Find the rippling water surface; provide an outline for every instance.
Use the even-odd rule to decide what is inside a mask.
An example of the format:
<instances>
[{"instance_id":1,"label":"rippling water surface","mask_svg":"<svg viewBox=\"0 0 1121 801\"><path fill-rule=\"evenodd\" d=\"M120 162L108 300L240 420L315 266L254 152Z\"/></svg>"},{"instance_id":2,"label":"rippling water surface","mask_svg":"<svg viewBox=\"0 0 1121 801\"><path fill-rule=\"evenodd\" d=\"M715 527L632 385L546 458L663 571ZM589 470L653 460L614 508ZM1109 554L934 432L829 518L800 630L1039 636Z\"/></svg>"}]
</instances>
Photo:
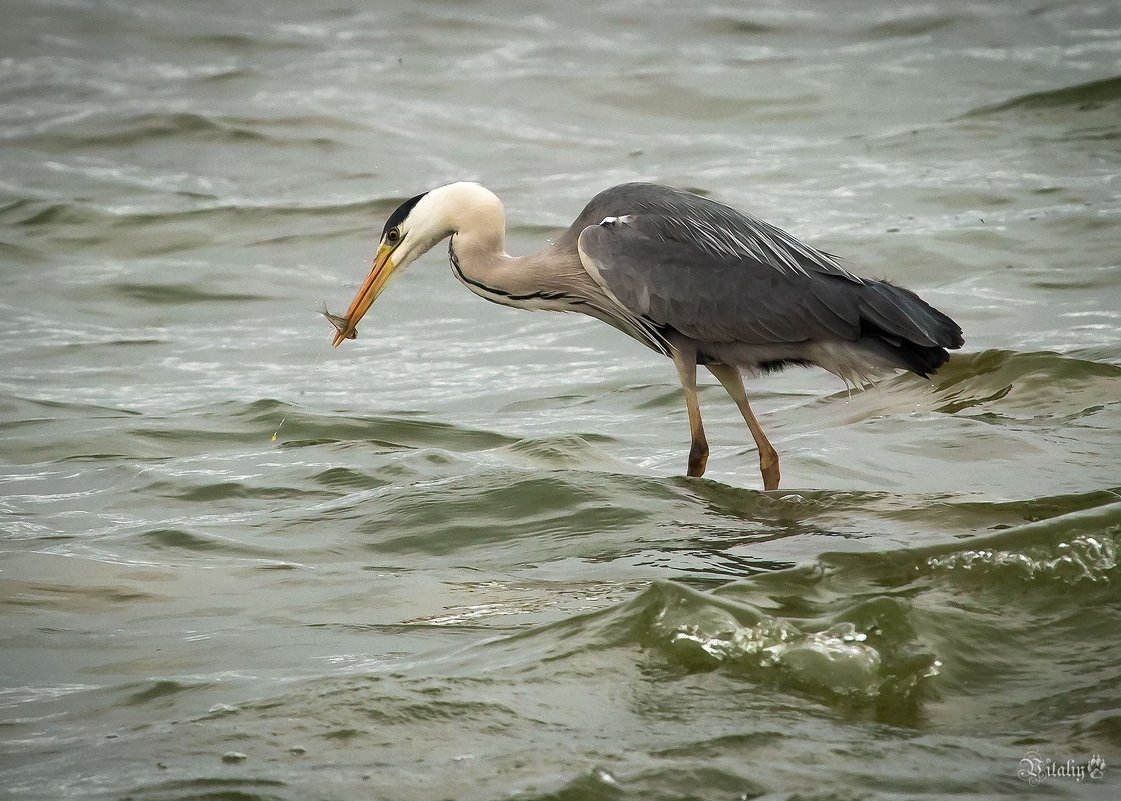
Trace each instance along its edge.
<instances>
[{"instance_id":1,"label":"rippling water surface","mask_svg":"<svg viewBox=\"0 0 1121 801\"><path fill-rule=\"evenodd\" d=\"M149 3L5 2L0 40L0 795L21 799L540 799L1118 797L1121 772L1121 15L1115 2L673 4L669 3ZM701 391L713 452L706 480L682 479L689 433L672 366L598 322L493 307L458 286L437 250L395 284L363 324L361 339L332 351L320 307L344 307L364 274L384 218L405 196L460 178L484 181L506 201L512 253L542 247L605 185L640 178L676 184L746 209L850 261L855 270L911 286L963 324L968 345L930 382L903 375L851 395L830 375L800 370L749 382L757 410L783 457L783 490L761 493L754 449L733 406L715 384ZM1106 767L1080 780L1038 766L1086 765L1097 754Z\"/></svg>"}]
</instances>

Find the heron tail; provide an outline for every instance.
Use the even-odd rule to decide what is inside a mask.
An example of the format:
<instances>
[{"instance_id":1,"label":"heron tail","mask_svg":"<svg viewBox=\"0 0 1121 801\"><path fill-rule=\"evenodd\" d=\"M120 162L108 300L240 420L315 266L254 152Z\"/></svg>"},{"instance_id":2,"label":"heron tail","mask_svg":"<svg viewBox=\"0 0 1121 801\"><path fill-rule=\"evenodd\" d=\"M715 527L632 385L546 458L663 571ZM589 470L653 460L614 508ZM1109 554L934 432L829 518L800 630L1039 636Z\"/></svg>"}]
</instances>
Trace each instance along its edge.
<instances>
[{"instance_id":1,"label":"heron tail","mask_svg":"<svg viewBox=\"0 0 1121 801\"><path fill-rule=\"evenodd\" d=\"M959 349L964 343L962 329L955 321L926 302L909 290L884 281L869 281L862 286L859 300L861 341L901 367L925 377L936 370L949 359L947 349Z\"/></svg>"}]
</instances>

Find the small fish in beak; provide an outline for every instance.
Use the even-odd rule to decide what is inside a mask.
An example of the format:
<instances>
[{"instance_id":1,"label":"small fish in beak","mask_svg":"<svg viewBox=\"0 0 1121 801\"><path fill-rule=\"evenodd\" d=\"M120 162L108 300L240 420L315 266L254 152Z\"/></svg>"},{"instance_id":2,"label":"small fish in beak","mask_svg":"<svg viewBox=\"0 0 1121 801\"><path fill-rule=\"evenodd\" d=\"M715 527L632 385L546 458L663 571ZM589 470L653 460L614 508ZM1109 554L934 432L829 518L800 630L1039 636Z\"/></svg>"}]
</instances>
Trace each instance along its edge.
<instances>
[{"instance_id":1,"label":"small fish in beak","mask_svg":"<svg viewBox=\"0 0 1121 801\"><path fill-rule=\"evenodd\" d=\"M321 313L331 324L340 335L347 331L349 324L349 320L345 317L330 313L325 302ZM357 331L355 329L346 334L345 339L357 339Z\"/></svg>"}]
</instances>

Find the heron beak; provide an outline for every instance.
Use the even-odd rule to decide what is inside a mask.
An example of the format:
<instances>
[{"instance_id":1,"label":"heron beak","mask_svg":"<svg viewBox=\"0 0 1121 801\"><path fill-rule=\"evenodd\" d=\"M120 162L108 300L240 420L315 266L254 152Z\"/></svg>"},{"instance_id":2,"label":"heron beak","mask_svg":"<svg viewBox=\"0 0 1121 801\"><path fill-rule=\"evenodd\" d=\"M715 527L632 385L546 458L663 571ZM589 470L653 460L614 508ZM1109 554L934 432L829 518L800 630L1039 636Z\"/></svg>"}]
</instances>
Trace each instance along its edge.
<instances>
[{"instance_id":1,"label":"heron beak","mask_svg":"<svg viewBox=\"0 0 1121 801\"><path fill-rule=\"evenodd\" d=\"M384 242L379 248L370 272L352 301L345 316L347 323L345 328L336 332L332 344L336 348L348 338L354 338L357 324L367 312L384 288L395 268L391 255L396 248Z\"/></svg>"}]
</instances>

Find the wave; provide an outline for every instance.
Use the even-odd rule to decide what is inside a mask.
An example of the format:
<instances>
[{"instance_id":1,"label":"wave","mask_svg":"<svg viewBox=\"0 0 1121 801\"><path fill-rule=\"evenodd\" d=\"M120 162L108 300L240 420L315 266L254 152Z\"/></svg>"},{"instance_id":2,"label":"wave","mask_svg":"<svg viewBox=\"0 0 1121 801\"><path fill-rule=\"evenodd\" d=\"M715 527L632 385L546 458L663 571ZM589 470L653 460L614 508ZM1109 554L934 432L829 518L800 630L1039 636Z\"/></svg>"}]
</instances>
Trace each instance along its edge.
<instances>
[{"instance_id":1,"label":"wave","mask_svg":"<svg viewBox=\"0 0 1121 801\"><path fill-rule=\"evenodd\" d=\"M381 443L397 447L412 448L436 446L467 450L488 449L513 444L516 438L481 429L468 428L405 413L373 416L335 415L313 412L295 405L272 399L263 399L246 404L230 402L199 410L205 414L245 421L255 436L280 428L284 436L281 446L296 447L309 440L317 442L340 442L349 441Z\"/></svg>"},{"instance_id":2,"label":"wave","mask_svg":"<svg viewBox=\"0 0 1121 801\"><path fill-rule=\"evenodd\" d=\"M341 147L343 143L330 136L297 133L302 129L317 131L352 130L359 126L341 119L313 116L266 118L216 115L199 112L147 112L130 116L85 118L66 129L31 133L16 132L4 138L9 144L26 146L43 150L86 150L96 148L133 148L147 144L166 146L166 140L179 139L231 146L239 145L312 147L318 149Z\"/></svg>"},{"instance_id":3,"label":"wave","mask_svg":"<svg viewBox=\"0 0 1121 801\"><path fill-rule=\"evenodd\" d=\"M98 285L96 293L111 296L129 301L135 301L152 305L171 305L178 306L201 303L242 303L268 299L266 295L252 294L236 292L221 292L211 291L188 284L164 284L125 282L106 282Z\"/></svg>"},{"instance_id":4,"label":"wave","mask_svg":"<svg viewBox=\"0 0 1121 801\"><path fill-rule=\"evenodd\" d=\"M869 417L883 413L885 409L920 408L946 414L962 415L993 423L1013 421L1017 423L1030 422L1052 427L1059 418L1068 423L1092 416L1115 404L1113 399L1121 396L1121 367L1109 361L1047 351L1015 351L1004 349L988 349L982 351L952 354L949 362L928 380L903 373L874 387L849 394L837 393L822 400L828 404L844 396L855 417Z\"/></svg>"},{"instance_id":5,"label":"wave","mask_svg":"<svg viewBox=\"0 0 1121 801\"><path fill-rule=\"evenodd\" d=\"M905 9L887 19L863 25L854 17L846 21L859 27L838 26L836 18L828 14L820 14L812 12L794 13L784 15L768 14L766 20L747 17L722 11L711 15L697 25L707 33L745 37L772 35L790 35L800 32L818 31L828 27L830 34L860 38L883 39L907 38L920 36L961 23L966 17L931 12L928 8L918 7L914 9Z\"/></svg>"},{"instance_id":6,"label":"wave","mask_svg":"<svg viewBox=\"0 0 1121 801\"><path fill-rule=\"evenodd\" d=\"M741 36L751 36L782 33L785 28L777 24L726 13L717 13L698 23L699 27L707 33L720 35Z\"/></svg>"},{"instance_id":7,"label":"wave","mask_svg":"<svg viewBox=\"0 0 1121 801\"><path fill-rule=\"evenodd\" d=\"M45 229L48 236L64 234L72 241L75 228L85 229L85 238L96 244L114 229L123 229L131 236L137 236L135 229L191 223L222 227L241 225L248 230L258 230L269 224L300 217L321 221L331 217L351 217L363 224L360 230L369 229L369 221L388 215L399 203L399 198L362 198L353 200L296 204L264 201L258 202L217 203L197 202L191 207L149 211L121 211L79 202L49 202L26 199L0 210L0 222L22 229ZM262 243L281 241L277 239L262 239ZM22 247L17 244L9 244L14 248Z\"/></svg>"},{"instance_id":8,"label":"wave","mask_svg":"<svg viewBox=\"0 0 1121 801\"><path fill-rule=\"evenodd\" d=\"M212 452L247 446L269 447L274 432L279 435L274 447L293 449L322 445L374 447L382 451L418 451L437 450L461 453L500 448L518 443L518 438L490 431L458 426L403 412L391 415L365 416L316 412L276 400L232 401L180 409L163 414L144 413L137 410L80 403L8 396L0 400L0 431L21 431L23 435L8 451L9 458L24 464L111 458L155 460L171 457L197 455L201 446ZM47 445L33 435L39 427L53 432ZM58 427L59 420L69 420L69 436ZM320 474L328 484L333 473Z\"/></svg>"},{"instance_id":9,"label":"wave","mask_svg":"<svg viewBox=\"0 0 1121 801\"><path fill-rule=\"evenodd\" d=\"M193 553L220 552L228 556L245 557L256 560L275 560L278 555L268 548L249 546L232 539L212 533L204 534L195 532L182 528L159 528L141 531L135 534L136 540L145 549L164 552L162 559L169 560L174 558L167 555L168 551L182 554Z\"/></svg>"},{"instance_id":10,"label":"wave","mask_svg":"<svg viewBox=\"0 0 1121 801\"><path fill-rule=\"evenodd\" d=\"M176 35L171 31L158 33L158 38L199 50L209 48L238 52L246 52L258 50L293 50L305 47L302 43L293 39L279 38L261 31L254 34L229 32L201 34Z\"/></svg>"},{"instance_id":11,"label":"wave","mask_svg":"<svg viewBox=\"0 0 1121 801\"><path fill-rule=\"evenodd\" d=\"M976 108L967 112L964 117L974 117L987 116L1012 111L1066 110L1085 111L1096 110L1121 100L1121 76L1107 78L1039 92L1022 95L997 103Z\"/></svg>"},{"instance_id":12,"label":"wave","mask_svg":"<svg viewBox=\"0 0 1121 801\"><path fill-rule=\"evenodd\" d=\"M954 414L969 410L1002 418L1019 416L1040 417L1052 423L1057 414L1090 414L1110 398L1121 397L1121 366L1050 352L1020 352L993 349L955 357L935 376L934 393L939 402L938 411Z\"/></svg>"},{"instance_id":13,"label":"wave","mask_svg":"<svg viewBox=\"0 0 1121 801\"><path fill-rule=\"evenodd\" d=\"M217 244L256 246L323 241L360 234L371 235L371 220L385 218L398 204L398 198L331 199L297 203L268 198L230 202L178 192L146 207L116 208L80 201L66 202L26 199L0 210L0 224L6 224L10 235L7 241L0 241L0 252L24 262L42 261L46 252L104 253L115 259L156 257L211 248Z\"/></svg>"},{"instance_id":14,"label":"wave","mask_svg":"<svg viewBox=\"0 0 1121 801\"><path fill-rule=\"evenodd\" d=\"M920 6L917 12L904 12L901 16L874 24L868 28L867 32L872 38L879 39L908 38L921 36L959 24L965 21L964 17L945 14L931 14Z\"/></svg>"},{"instance_id":15,"label":"wave","mask_svg":"<svg viewBox=\"0 0 1121 801\"><path fill-rule=\"evenodd\" d=\"M842 709L861 709L880 720L898 723L913 719L944 683L959 689L973 679L973 667L960 640L974 638L973 648L989 643L991 659L1011 658L1019 644L992 642L991 626L1017 631L1019 638L1034 636L1033 620L993 620L988 614L962 615L962 609L1047 608L1050 619L1061 621L1052 636L1078 641L1100 631L1101 620L1081 613L1107 598L1116 606L1121 540L1121 492L1114 492L1114 502L958 543L885 552L827 553L809 564L745 578L707 592L673 580L658 580L630 599L607 608L484 642L444 661L440 670L459 677L494 670L577 672L604 658L605 652L626 649L649 670L667 670L674 674L720 671L759 692L794 692Z\"/></svg>"}]
</instances>

